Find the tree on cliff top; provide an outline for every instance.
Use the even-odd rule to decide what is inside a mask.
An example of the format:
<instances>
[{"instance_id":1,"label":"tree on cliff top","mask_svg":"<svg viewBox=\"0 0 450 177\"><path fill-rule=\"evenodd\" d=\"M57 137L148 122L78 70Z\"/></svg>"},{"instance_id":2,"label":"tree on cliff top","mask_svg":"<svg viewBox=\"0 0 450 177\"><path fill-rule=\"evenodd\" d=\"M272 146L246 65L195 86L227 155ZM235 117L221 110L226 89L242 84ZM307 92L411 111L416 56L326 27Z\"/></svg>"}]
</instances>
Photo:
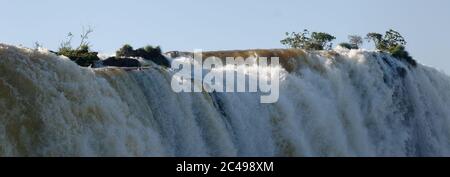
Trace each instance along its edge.
<instances>
[{"instance_id":1,"label":"tree on cliff top","mask_svg":"<svg viewBox=\"0 0 450 177\"><path fill-rule=\"evenodd\" d=\"M404 46L406 45L406 41L400 33L394 30L390 29L388 32L387 30L384 36L382 34L376 33L368 33L366 37L366 38L368 41L372 41L375 43L375 47L379 50L383 51L387 51L394 48L398 46Z\"/></svg>"},{"instance_id":2,"label":"tree on cliff top","mask_svg":"<svg viewBox=\"0 0 450 177\"><path fill-rule=\"evenodd\" d=\"M363 38L361 36L355 35L350 35L348 36L349 42L345 42L338 45L340 46L348 49L359 49L360 47L363 43Z\"/></svg>"},{"instance_id":3,"label":"tree on cliff top","mask_svg":"<svg viewBox=\"0 0 450 177\"><path fill-rule=\"evenodd\" d=\"M286 38L280 41L282 44L292 48L298 48L308 50L322 50L327 49L327 50L331 49L333 44L330 42L337 38L327 33L321 32L314 32L310 33L306 28L304 31L299 33L294 32L290 33L288 31L286 34Z\"/></svg>"},{"instance_id":4,"label":"tree on cliff top","mask_svg":"<svg viewBox=\"0 0 450 177\"><path fill-rule=\"evenodd\" d=\"M417 62L411 57L407 51L406 52L405 46L407 43L403 36L398 32L394 30L390 29L390 30L386 32L384 36L382 34L376 33L368 33L366 37L369 41L373 41L375 43L375 47L379 50L383 51L388 52L394 57L405 61L409 63L413 66L417 66Z\"/></svg>"}]
</instances>

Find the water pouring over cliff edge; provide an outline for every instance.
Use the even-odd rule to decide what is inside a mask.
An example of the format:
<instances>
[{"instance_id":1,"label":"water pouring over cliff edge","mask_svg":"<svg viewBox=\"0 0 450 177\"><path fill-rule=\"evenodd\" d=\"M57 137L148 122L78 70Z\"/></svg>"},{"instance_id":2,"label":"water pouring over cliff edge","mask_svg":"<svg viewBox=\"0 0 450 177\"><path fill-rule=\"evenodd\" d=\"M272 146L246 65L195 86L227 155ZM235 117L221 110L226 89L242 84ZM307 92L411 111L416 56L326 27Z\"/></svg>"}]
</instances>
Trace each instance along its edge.
<instances>
[{"instance_id":1,"label":"water pouring over cliff edge","mask_svg":"<svg viewBox=\"0 0 450 177\"><path fill-rule=\"evenodd\" d=\"M280 94L279 102L272 104L260 104L258 93L174 93L169 85L174 71L153 64L149 69L128 71L120 68L81 68L67 58L57 56L45 50L36 50L0 44L0 156L450 156L450 77L430 67L419 65L414 68L386 54L374 51L337 49L331 52L308 52L269 50L239 52L235 55L275 55L287 58L282 60Z\"/></svg>"}]
</instances>

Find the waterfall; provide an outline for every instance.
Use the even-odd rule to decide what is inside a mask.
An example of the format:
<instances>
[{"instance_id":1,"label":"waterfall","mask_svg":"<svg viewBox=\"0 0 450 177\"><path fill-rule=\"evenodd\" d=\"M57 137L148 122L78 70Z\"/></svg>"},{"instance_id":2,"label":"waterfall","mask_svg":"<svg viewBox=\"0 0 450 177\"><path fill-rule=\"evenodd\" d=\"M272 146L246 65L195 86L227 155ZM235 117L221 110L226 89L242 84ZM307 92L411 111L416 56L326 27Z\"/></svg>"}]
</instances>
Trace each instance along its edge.
<instances>
[{"instance_id":1,"label":"waterfall","mask_svg":"<svg viewBox=\"0 0 450 177\"><path fill-rule=\"evenodd\" d=\"M331 52L306 52L293 58L289 72L283 70L280 76L280 96L278 102L271 104L260 104L260 93L174 93L170 87L174 70L154 65L144 70L126 70L118 68L82 68L67 58L57 56L43 49L39 50L0 44L0 156L265 156L450 156L450 77L430 67L419 65L415 67L383 53L374 51L336 49Z\"/></svg>"}]
</instances>

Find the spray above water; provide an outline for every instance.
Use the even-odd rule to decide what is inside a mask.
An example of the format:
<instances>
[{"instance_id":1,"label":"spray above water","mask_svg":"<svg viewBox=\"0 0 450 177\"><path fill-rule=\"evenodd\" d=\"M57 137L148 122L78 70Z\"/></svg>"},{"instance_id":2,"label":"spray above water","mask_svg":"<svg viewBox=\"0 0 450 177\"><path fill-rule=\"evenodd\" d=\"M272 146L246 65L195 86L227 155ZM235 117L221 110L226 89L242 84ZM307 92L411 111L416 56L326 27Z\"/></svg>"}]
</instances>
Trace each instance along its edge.
<instances>
[{"instance_id":1,"label":"spray above water","mask_svg":"<svg viewBox=\"0 0 450 177\"><path fill-rule=\"evenodd\" d=\"M225 92L229 93L236 92L242 93L246 92L253 93L260 92L265 93L269 93L269 95L262 95L260 101L262 103L274 103L278 101L279 97L280 72L281 68L278 57L271 57L269 66L267 57L250 57L245 59L242 57L226 57L224 64L223 60L215 56L213 56L203 59L201 50L194 53L194 58L188 62L177 60L173 60L171 68L177 71L172 77L171 85L173 91L177 93L184 92L206 92L210 93L219 92ZM192 86L196 84L196 88Z\"/></svg>"},{"instance_id":2,"label":"spray above water","mask_svg":"<svg viewBox=\"0 0 450 177\"><path fill-rule=\"evenodd\" d=\"M261 97L269 93L264 90L260 92L226 92L230 83L224 80L223 85L224 92L173 92L172 79L181 76L177 66L170 69L154 65L148 69L127 71L119 68L81 68L65 57L59 57L45 50L35 50L0 44L0 156L7 156L446 156L450 155L450 80L448 76L426 66L411 67L408 63L396 59L387 54L362 50L348 50L338 48L331 52L303 52L299 50L277 50L241 51L229 56L246 58L250 55L269 58L276 54L282 67L272 67L267 71L279 71L279 97L278 101L270 104L260 104ZM209 74L246 72L247 82L259 78L251 73L258 70L246 65L243 71L229 65L207 68L202 80ZM187 62L192 64L192 56L172 58L179 63ZM203 83L194 84L196 79L190 73L185 77L193 79L193 87L203 88ZM214 82L210 87L219 88ZM212 54L205 52L205 57Z\"/></svg>"}]
</instances>

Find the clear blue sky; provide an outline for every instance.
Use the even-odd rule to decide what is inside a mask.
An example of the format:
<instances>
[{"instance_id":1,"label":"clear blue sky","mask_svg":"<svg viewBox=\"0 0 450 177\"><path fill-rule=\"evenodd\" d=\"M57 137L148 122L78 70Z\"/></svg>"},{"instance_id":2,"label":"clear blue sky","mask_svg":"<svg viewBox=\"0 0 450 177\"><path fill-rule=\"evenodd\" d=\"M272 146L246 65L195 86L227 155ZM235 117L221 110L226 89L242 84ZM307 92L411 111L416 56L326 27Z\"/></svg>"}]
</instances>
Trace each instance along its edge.
<instances>
[{"instance_id":1,"label":"clear blue sky","mask_svg":"<svg viewBox=\"0 0 450 177\"><path fill-rule=\"evenodd\" d=\"M315 31L322 31L332 33L338 38L336 42L347 40L347 34L355 34L364 35L368 32L383 32L390 28L400 31L408 41L407 47L413 56L422 63L433 66L450 73L450 58L448 53L450 49L450 0L311 0L307 1L281 0L164 0L157 1L145 0L41 0L37 1L29 0L0 0L0 42L30 46L37 40L49 49L56 49L67 33L72 32L78 35L81 31L82 26L92 26L95 30L90 39L94 49L104 53L112 53L125 42L137 47L147 44L161 45L164 51L201 49L208 50L262 48L279 48L283 47L278 41L283 38L286 31L300 31L305 28Z\"/></svg>"}]
</instances>

